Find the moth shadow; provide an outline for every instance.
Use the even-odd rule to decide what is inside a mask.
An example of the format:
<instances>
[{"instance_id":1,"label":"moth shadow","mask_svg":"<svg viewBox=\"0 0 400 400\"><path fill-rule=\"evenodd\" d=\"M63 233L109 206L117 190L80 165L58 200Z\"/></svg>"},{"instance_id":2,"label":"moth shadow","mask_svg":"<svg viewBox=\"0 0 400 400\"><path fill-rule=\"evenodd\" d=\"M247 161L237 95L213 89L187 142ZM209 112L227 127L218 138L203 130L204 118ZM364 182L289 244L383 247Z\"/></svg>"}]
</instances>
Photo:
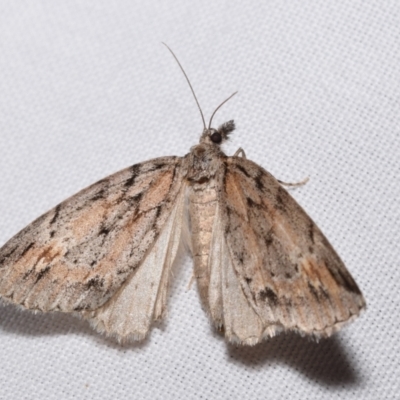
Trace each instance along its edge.
<instances>
[{"instance_id":1,"label":"moth shadow","mask_svg":"<svg viewBox=\"0 0 400 400\"><path fill-rule=\"evenodd\" d=\"M149 339L147 338L141 341L132 341L120 343L114 338L105 336L93 329L88 322L74 315L57 312L42 313L26 310L7 303L0 303L0 331L27 337L72 335L92 337L98 343L102 345L120 350L125 350L131 348L142 348L148 345ZM162 323L157 323L153 325L162 331L164 328Z\"/></svg>"},{"instance_id":2,"label":"moth shadow","mask_svg":"<svg viewBox=\"0 0 400 400\"><path fill-rule=\"evenodd\" d=\"M360 384L361 379L356 368L339 336L337 335L327 339L323 339L317 342L305 337L292 333L288 333L277 336L253 347L248 347L229 345L227 351L230 358L233 362L237 362L251 366L285 363L306 376L311 380L321 384L332 386L356 386Z\"/></svg>"}]
</instances>

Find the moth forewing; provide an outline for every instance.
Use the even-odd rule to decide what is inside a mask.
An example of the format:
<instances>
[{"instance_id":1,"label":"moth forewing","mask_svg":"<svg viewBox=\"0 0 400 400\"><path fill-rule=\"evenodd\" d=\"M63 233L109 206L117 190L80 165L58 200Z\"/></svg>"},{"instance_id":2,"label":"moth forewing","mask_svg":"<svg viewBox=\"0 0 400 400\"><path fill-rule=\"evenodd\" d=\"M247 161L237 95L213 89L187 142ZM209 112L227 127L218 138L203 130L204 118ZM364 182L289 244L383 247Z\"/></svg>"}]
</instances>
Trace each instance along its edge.
<instances>
[{"instance_id":1,"label":"moth forewing","mask_svg":"<svg viewBox=\"0 0 400 400\"><path fill-rule=\"evenodd\" d=\"M144 339L148 333L152 322L163 317L166 309L168 282L173 262L178 250L181 234L183 221L184 189L182 188L177 198L174 206L157 239L149 250L142 263L135 273L131 275L118 291L106 304L92 312L83 312L83 316L88 319L97 330L116 337L119 341L136 340Z\"/></svg>"},{"instance_id":2,"label":"moth forewing","mask_svg":"<svg viewBox=\"0 0 400 400\"><path fill-rule=\"evenodd\" d=\"M343 326L345 322L354 319L365 306L365 301L358 287L335 251L315 224L282 186L268 173L259 166L249 160L238 157L228 158L224 191L222 202L225 206L226 223L225 228L227 242L235 267L236 274L249 303L261 318L264 326L265 335L270 336L282 330L292 330L316 336L328 336ZM233 184L236 195L232 198L233 189L228 186Z\"/></svg>"},{"instance_id":3,"label":"moth forewing","mask_svg":"<svg viewBox=\"0 0 400 400\"><path fill-rule=\"evenodd\" d=\"M79 312L96 310L108 301L121 287L132 274L136 274L150 250L156 242L174 206L183 182L181 164L181 159L177 157L161 157L123 170L81 191L35 221L7 242L0 251L0 294L2 298L30 309L45 311Z\"/></svg>"}]
</instances>

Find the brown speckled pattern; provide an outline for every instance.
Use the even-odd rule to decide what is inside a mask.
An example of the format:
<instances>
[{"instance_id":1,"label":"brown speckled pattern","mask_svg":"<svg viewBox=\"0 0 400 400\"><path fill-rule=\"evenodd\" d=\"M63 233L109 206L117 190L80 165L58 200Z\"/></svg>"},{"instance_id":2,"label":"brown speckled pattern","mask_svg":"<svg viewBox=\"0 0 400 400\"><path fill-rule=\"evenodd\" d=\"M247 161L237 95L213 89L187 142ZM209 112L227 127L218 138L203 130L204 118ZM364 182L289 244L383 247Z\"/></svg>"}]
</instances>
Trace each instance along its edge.
<instances>
[{"instance_id":1,"label":"brown speckled pattern","mask_svg":"<svg viewBox=\"0 0 400 400\"><path fill-rule=\"evenodd\" d=\"M77 314L89 319L94 327L121 340L128 338L141 339L148 333L152 320L163 317L166 306L169 271L177 252L183 228L190 234L189 244L193 255L195 275L203 305L216 327L224 331L228 341L252 345L283 330L290 330L319 337L328 336L356 317L365 306L362 294L341 260L319 229L275 178L259 166L243 157L227 157L220 149L219 139L225 140L227 135L213 129L204 131L199 143L184 157L163 157L135 165L98 182L65 201L26 227L0 249L0 294L3 299L32 310L49 311L55 310Z\"/></svg>"}]
</instances>

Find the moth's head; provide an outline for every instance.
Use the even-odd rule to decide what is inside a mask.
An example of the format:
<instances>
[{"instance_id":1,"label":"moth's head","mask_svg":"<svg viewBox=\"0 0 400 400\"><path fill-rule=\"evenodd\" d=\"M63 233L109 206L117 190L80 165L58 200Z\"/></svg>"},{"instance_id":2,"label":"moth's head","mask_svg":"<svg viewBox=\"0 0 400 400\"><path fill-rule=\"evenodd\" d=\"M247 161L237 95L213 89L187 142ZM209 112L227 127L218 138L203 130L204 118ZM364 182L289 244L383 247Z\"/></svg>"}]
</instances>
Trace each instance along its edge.
<instances>
[{"instance_id":1,"label":"moth's head","mask_svg":"<svg viewBox=\"0 0 400 400\"><path fill-rule=\"evenodd\" d=\"M200 139L200 143L214 144L218 146L228 139L229 134L233 132L235 128L235 124L233 120L229 120L231 121L226 122L220 126L219 125L218 129L213 128L209 128L204 130Z\"/></svg>"}]
</instances>

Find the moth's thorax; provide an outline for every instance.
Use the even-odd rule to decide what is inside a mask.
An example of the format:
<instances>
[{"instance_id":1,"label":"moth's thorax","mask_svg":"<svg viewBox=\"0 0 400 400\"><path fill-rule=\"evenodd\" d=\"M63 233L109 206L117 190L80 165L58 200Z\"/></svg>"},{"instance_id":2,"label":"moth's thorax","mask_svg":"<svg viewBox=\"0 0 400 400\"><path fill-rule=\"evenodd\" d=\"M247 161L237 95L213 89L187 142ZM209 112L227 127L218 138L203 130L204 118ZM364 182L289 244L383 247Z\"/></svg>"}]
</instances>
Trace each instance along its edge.
<instances>
[{"instance_id":1,"label":"moth's thorax","mask_svg":"<svg viewBox=\"0 0 400 400\"><path fill-rule=\"evenodd\" d=\"M206 182L216 175L217 171L221 169L225 155L220 149L218 145L212 143L200 142L200 144L192 147L190 153L186 156L187 168L187 173L186 177L189 181L196 182Z\"/></svg>"}]
</instances>

